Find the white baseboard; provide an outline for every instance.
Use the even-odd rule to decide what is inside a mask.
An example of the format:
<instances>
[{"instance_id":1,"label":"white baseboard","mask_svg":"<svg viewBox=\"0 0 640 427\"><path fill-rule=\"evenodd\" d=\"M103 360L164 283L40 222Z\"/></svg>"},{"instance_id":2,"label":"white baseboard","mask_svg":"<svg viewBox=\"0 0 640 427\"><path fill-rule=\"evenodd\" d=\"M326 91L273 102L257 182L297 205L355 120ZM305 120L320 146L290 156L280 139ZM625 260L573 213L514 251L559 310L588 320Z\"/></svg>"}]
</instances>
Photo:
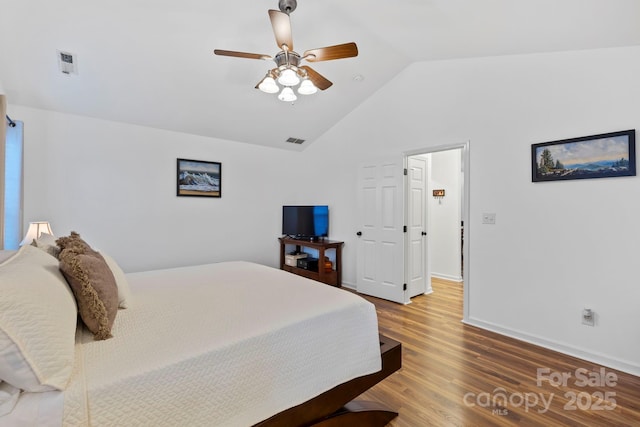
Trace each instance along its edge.
<instances>
[{"instance_id":1,"label":"white baseboard","mask_svg":"<svg viewBox=\"0 0 640 427\"><path fill-rule=\"evenodd\" d=\"M356 285L348 282L344 282L343 280L342 284L342 288L343 287L356 291L357 289Z\"/></svg>"},{"instance_id":2,"label":"white baseboard","mask_svg":"<svg viewBox=\"0 0 640 427\"><path fill-rule=\"evenodd\" d=\"M455 276L444 274L432 272L431 275L433 277L456 282L463 282L463 278L460 276Z\"/></svg>"},{"instance_id":3,"label":"white baseboard","mask_svg":"<svg viewBox=\"0 0 640 427\"><path fill-rule=\"evenodd\" d=\"M477 319L471 318L463 321L463 323L474 326L529 343L585 360L594 363L631 374L631 375L640 376L640 365L632 362L618 359L604 354L596 353L576 347L570 346L540 337L521 332Z\"/></svg>"},{"instance_id":4,"label":"white baseboard","mask_svg":"<svg viewBox=\"0 0 640 427\"><path fill-rule=\"evenodd\" d=\"M528 334L488 322L472 318L463 321L463 323L526 342L578 358L637 376L640 376L640 364L622 360L603 354L595 353L575 347L563 344L537 336ZM353 283L343 282L341 286L357 291L356 287ZM425 294L433 292L431 288Z\"/></svg>"}]
</instances>

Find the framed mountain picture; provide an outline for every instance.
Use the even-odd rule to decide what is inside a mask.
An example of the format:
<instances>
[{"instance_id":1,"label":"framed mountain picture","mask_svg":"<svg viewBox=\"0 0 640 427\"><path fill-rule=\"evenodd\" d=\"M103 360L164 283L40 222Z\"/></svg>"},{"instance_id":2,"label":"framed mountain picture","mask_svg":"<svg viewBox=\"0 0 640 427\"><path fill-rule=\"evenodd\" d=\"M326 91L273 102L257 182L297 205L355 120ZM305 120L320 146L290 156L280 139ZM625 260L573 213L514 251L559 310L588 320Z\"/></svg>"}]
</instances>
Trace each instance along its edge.
<instances>
[{"instance_id":1,"label":"framed mountain picture","mask_svg":"<svg viewBox=\"0 0 640 427\"><path fill-rule=\"evenodd\" d=\"M636 176L635 139L635 130L622 131L535 144L531 145L532 177L532 182L627 176Z\"/></svg>"}]
</instances>

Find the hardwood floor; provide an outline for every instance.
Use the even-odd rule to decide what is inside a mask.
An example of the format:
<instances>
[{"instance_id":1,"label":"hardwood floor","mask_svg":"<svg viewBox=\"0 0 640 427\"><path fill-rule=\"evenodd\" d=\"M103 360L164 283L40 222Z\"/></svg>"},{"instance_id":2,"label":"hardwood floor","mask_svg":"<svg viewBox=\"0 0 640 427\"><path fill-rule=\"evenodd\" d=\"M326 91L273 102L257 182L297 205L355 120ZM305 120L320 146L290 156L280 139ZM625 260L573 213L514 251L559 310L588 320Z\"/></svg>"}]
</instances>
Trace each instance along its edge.
<instances>
[{"instance_id":1,"label":"hardwood floor","mask_svg":"<svg viewBox=\"0 0 640 427\"><path fill-rule=\"evenodd\" d=\"M374 298L366 297L376 305L381 333L403 343L403 368L362 395L358 399L377 401L400 413L389 425L393 427L452 426L640 426L640 378L480 329L462 324L462 284L433 279L434 294L415 297L412 304L405 306ZM562 375L567 376L566 385L560 384ZM538 375L538 368L548 370ZM555 387L548 379L557 380Z\"/></svg>"}]
</instances>

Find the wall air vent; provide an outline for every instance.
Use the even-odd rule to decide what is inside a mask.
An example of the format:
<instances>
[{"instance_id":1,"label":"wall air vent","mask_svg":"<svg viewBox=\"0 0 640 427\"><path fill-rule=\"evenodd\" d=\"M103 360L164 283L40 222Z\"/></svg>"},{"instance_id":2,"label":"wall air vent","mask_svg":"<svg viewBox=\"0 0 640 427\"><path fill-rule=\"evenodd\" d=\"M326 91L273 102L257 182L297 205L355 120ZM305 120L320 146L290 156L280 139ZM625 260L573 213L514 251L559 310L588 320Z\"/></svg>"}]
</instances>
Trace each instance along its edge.
<instances>
[{"instance_id":1,"label":"wall air vent","mask_svg":"<svg viewBox=\"0 0 640 427\"><path fill-rule=\"evenodd\" d=\"M291 137L287 139L286 142L296 144L301 144L305 142L305 140L304 139L300 139Z\"/></svg>"},{"instance_id":2,"label":"wall air vent","mask_svg":"<svg viewBox=\"0 0 640 427\"><path fill-rule=\"evenodd\" d=\"M60 71L65 74L77 74L77 57L73 54L68 52L58 51L57 52Z\"/></svg>"}]
</instances>

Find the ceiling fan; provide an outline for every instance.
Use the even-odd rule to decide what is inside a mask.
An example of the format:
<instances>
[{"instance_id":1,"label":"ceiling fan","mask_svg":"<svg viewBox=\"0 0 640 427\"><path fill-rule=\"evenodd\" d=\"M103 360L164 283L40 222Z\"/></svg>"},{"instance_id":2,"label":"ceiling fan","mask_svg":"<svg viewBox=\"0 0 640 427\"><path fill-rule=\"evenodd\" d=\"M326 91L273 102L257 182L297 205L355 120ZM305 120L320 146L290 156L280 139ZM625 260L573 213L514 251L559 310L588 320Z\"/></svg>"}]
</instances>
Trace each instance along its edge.
<instances>
[{"instance_id":1,"label":"ceiling fan","mask_svg":"<svg viewBox=\"0 0 640 427\"><path fill-rule=\"evenodd\" d=\"M255 87L266 93L279 93L278 98L286 102L294 102L297 98L292 88L299 85L297 92L303 95L316 93L317 89L326 90L333 83L307 65L300 65L301 61L315 62L354 57L358 55L357 45L353 42L308 50L301 55L294 51L291 31L290 14L297 8L297 0L279 0L279 11L275 10L268 11L278 48L282 50L274 56L263 54L249 53L216 49L213 51L216 55L265 60L274 60L276 67L268 71L266 75Z\"/></svg>"}]
</instances>

